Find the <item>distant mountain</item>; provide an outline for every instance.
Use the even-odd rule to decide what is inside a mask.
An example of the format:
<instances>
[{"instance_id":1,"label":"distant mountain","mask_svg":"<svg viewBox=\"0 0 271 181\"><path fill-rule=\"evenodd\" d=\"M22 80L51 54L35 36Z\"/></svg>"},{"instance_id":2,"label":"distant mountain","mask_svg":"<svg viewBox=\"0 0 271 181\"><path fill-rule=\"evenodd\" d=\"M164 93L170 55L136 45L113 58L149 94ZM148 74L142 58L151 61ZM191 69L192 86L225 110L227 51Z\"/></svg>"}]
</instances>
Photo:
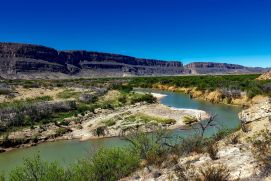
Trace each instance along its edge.
<instances>
[{"instance_id":1,"label":"distant mountain","mask_svg":"<svg viewBox=\"0 0 271 181\"><path fill-rule=\"evenodd\" d=\"M0 76L8 78L54 78L77 77L110 77L115 76L119 77L126 76L160 75L175 75L184 73L183 63L177 61L166 61L147 59L143 59L127 56L115 54L84 51L60 51L43 46L26 44L6 43L0 43Z\"/></svg>"},{"instance_id":2,"label":"distant mountain","mask_svg":"<svg viewBox=\"0 0 271 181\"><path fill-rule=\"evenodd\" d=\"M59 51L48 47L28 44L8 43L0 43L0 77L7 78L21 78L25 79L36 78L64 78L87 77L114 77L137 76L160 76L169 75L192 74L207 74L230 73L247 73L262 72L266 69L258 68L251 68L238 65L228 64L210 63L198 62L189 64L185 66L179 61L167 61L148 59L137 58L129 56L107 53L74 50L72 51Z\"/></svg>"},{"instance_id":3,"label":"distant mountain","mask_svg":"<svg viewBox=\"0 0 271 181\"><path fill-rule=\"evenodd\" d=\"M248 73L261 73L269 70L269 69L258 67L246 67L241 65L235 64L220 63L208 62L192 62L194 63L187 64L185 67L185 68L189 73L194 74L231 74L235 73L239 74Z\"/></svg>"}]
</instances>

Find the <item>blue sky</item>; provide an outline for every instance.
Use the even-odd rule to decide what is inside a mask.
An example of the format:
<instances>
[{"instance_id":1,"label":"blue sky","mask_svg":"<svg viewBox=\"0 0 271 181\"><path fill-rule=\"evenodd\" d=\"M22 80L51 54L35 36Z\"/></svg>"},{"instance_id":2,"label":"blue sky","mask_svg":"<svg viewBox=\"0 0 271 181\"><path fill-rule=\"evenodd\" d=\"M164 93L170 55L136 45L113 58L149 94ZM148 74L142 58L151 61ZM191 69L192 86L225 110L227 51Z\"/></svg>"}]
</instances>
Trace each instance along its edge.
<instances>
[{"instance_id":1,"label":"blue sky","mask_svg":"<svg viewBox=\"0 0 271 181\"><path fill-rule=\"evenodd\" d=\"M256 66L271 67L271 1L267 0L4 0L0 1L0 42L18 42L40 44L63 50L72 49L81 49L124 54L138 57L171 60L180 60L186 63L193 61L210 61L234 63L250 66Z\"/></svg>"}]
</instances>

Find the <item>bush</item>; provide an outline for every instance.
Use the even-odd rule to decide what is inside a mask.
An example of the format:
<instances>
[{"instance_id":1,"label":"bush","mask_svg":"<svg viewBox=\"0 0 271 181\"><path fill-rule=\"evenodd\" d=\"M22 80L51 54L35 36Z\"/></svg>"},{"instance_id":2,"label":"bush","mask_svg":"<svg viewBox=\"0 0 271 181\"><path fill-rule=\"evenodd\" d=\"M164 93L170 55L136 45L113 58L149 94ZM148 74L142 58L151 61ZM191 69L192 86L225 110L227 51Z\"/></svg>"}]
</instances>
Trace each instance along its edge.
<instances>
[{"instance_id":1,"label":"bush","mask_svg":"<svg viewBox=\"0 0 271 181\"><path fill-rule=\"evenodd\" d=\"M217 155L218 149L218 147L216 143L212 144L209 144L207 148L207 151L209 155L212 160L217 160L218 159Z\"/></svg>"},{"instance_id":2,"label":"bush","mask_svg":"<svg viewBox=\"0 0 271 181\"><path fill-rule=\"evenodd\" d=\"M153 132L148 134L146 133L136 133L132 135L126 137L126 141L127 140L131 143L131 147L132 151L140 156L140 158L146 160L148 164L154 164L159 165L164 161L170 150L169 144L170 138L166 133L166 132L162 130L158 130L157 132Z\"/></svg>"},{"instance_id":3,"label":"bush","mask_svg":"<svg viewBox=\"0 0 271 181\"><path fill-rule=\"evenodd\" d=\"M96 181L100 181L104 180L109 181L114 181L124 177L128 175L137 169L139 165L139 157L126 149L114 148L116 149L102 149L97 152L93 157L91 160L91 170L92 174L90 180Z\"/></svg>"},{"instance_id":4,"label":"bush","mask_svg":"<svg viewBox=\"0 0 271 181\"><path fill-rule=\"evenodd\" d=\"M57 129L56 132L56 136L61 136L70 131L70 129L63 127L61 127Z\"/></svg>"},{"instance_id":5,"label":"bush","mask_svg":"<svg viewBox=\"0 0 271 181\"><path fill-rule=\"evenodd\" d=\"M228 168L223 165L219 165L217 166L210 166L206 168L203 169L202 167L200 170L200 174L197 178L196 180L201 181L228 181L229 176L230 174Z\"/></svg>"},{"instance_id":6,"label":"bush","mask_svg":"<svg viewBox=\"0 0 271 181\"><path fill-rule=\"evenodd\" d=\"M65 173L64 169L60 167L57 163L48 163L41 160L40 156L36 155L33 159L25 159L24 162L23 166L19 167L14 170L11 171L10 175L10 179L14 181L39 181L58 180L65 180Z\"/></svg>"},{"instance_id":7,"label":"bush","mask_svg":"<svg viewBox=\"0 0 271 181\"><path fill-rule=\"evenodd\" d=\"M194 123L198 122L197 118L193 116L187 115L183 117L183 121L186 125L190 125Z\"/></svg>"},{"instance_id":8,"label":"bush","mask_svg":"<svg viewBox=\"0 0 271 181\"><path fill-rule=\"evenodd\" d=\"M266 130L262 132L256 135L255 134L255 138L251 140L252 146L252 153L253 153L255 158L262 164L264 170L269 171L271 170L271 132L268 130Z\"/></svg>"},{"instance_id":9,"label":"bush","mask_svg":"<svg viewBox=\"0 0 271 181\"><path fill-rule=\"evenodd\" d=\"M105 132L106 128L105 126L101 126L97 128L94 130L94 135L99 137L100 136L105 136Z\"/></svg>"},{"instance_id":10,"label":"bush","mask_svg":"<svg viewBox=\"0 0 271 181\"><path fill-rule=\"evenodd\" d=\"M4 174L0 174L0 181L5 181L5 179Z\"/></svg>"},{"instance_id":11,"label":"bush","mask_svg":"<svg viewBox=\"0 0 271 181\"><path fill-rule=\"evenodd\" d=\"M134 104L138 102L142 102L153 103L157 102L157 99L153 96L150 94L133 94L135 95L131 97L131 104Z\"/></svg>"},{"instance_id":12,"label":"bush","mask_svg":"<svg viewBox=\"0 0 271 181\"><path fill-rule=\"evenodd\" d=\"M189 154L193 152L200 153L204 152L204 150L208 142L208 140L203 138L200 136L193 136L191 137L182 139L180 144L176 145L176 152L177 152L182 155L184 155Z\"/></svg>"}]
</instances>

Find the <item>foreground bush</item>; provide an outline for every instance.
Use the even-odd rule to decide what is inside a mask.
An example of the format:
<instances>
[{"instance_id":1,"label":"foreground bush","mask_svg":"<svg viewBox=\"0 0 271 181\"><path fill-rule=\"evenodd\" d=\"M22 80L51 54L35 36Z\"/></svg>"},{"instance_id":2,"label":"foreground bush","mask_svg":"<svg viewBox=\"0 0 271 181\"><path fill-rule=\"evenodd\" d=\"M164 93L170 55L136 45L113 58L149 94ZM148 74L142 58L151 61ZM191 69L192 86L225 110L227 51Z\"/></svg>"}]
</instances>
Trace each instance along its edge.
<instances>
[{"instance_id":1,"label":"foreground bush","mask_svg":"<svg viewBox=\"0 0 271 181\"><path fill-rule=\"evenodd\" d=\"M49 163L45 161L42 161L39 155L34 156L34 158L30 159L25 159L23 166L17 168L12 171L9 176L10 180L15 181L115 181L119 179L127 176L138 168L140 159L138 155L124 148L114 148L112 149L102 149L97 152L91 159L87 160L83 160L79 162L68 170L63 168L56 163ZM0 181L4 181L5 177L0 175Z\"/></svg>"},{"instance_id":2,"label":"foreground bush","mask_svg":"<svg viewBox=\"0 0 271 181\"><path fill-rule=\"evenodd\" d=\"M157 132L147 133L135 133L131 135L126 137L126 140L130 142L131 144L131 149L134 153L139 155L141 159L146 160L148 165L149 164L154 164L159 165L164 161L165 161L172 147L170 144L170 141L171 137L167 135L167 133L163 130L158 130Z\"/></svg>"},{"instance_id":3,"label":"foreground bush","mask_svg":"<svg viewBox=\"0 0 271 181\"><path fill-rule=\"evenodd\" d=\"M229 176L230 174L228 168L227 168L223 165L219 165L217 166L210 166L206 168L202 168L200 171L200 174L196 180L199 181L225 181L229 180Z\"/></svg>"},{"instance_id":4,"label":"foreground bush","mask_svg":"<svg viewBox=\"0 0 271 181\"><path fill-rule=\"evenodd\" d=\"M271 170L271 132L267 130L264 131L256 135L255 134L255 138L251 140L252 144L252 153L253 153L255 158L260 162L263 168L263 172L270 172Z\"/></svg>"},{"instance_id":5,"label":"foreground bush","mask_svg":"<svg viewBox=\"0 0 271 181\"><path fill-rule=\"evenodd\" d=\"M132 172L137 168L138 168L139 162L139 157L135 154L133 154L126 149L122 149L116 148L118 149L101 149L91 160L91 175L90 180L97 181L105 180L110 181L114 181L119 179L128 175Z\"/></svg>"},{"instance_id":6,"label":"foreground bush","mask_svg":"<svg viewBox=\"0 0 271 181\"><path fill-rule=\"evenodd\" d=\"M21 167L19 167L12 171L10 175L10 180L15 181L46 181L50 180L52 181L57 180L62 181L60 180L65 180L65 173L64 169L59 166L55 163L51 163L45 162L41 160L40 156L36 156L32 159L27 159L24 161L24 165Z\"/></svg>"}]
</instances>

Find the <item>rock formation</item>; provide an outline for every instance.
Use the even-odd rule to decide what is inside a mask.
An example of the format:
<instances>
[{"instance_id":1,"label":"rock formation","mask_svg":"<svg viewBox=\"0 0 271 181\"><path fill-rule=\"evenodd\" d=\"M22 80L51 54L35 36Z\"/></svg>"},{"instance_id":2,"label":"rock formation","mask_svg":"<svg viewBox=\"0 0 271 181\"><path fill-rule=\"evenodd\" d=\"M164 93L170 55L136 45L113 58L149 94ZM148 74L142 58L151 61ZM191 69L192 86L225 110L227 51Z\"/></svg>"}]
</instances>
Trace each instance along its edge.
<instances>
[{"instance_id":1,"label":"rock formation","mask_svg":"<svg viewBox=\"0 0 271 181\"><path fill-rule=\"evenodd\" d=\"M271 71L270 71L268 72L267 72L263 74L259 77L258 76L257 80L270 80L271 78Z\"/></svg>"},{"instance_id":2,"label":"rock formation","mask_svg":"<svg viewBox=\"0 0 271 181\"><path fill-rule=\"evenodd\" d=\"M174 75L183 73L183 66L181 62L177 61L164 61L148 59L142 59L128 56L106 53L82 51L58 51L54 49L42 46L26 44L6 43L0 43L0 76L7 78L58 78L70 76L83 77L98 77L117 76L117 77L126 76L161 75Z\"/></svg>"},{"instance_id":3,"label":"rock formation","mask_svg":"<svg viewBox=\"0 0 271 181\"><path fill-rule=\"evenodd\" d=\"M218 74L237 73L257 73L265 71L265 69L264 68L256 67L246 67L241 65L235 64L220 63L208 62L192 62L194 63L187 64L185 67L190 73L195 74Z\"/></svg>"},{"instance_id":4,"label":"rock formation","mask_svg":"<svg viewBox=\"0 0 271 181\"><path fill-rule=\"evenodd\" d=\"M87 78L98 77L114 77L137 76L154 76L188 74L214 74L237 73L256 73L262 72L266 69L260 68L250 68L239 65L218 63L210 63L197 62L189 64L184 67L180 61L167 61L148 59L137 58L129 56L107 53L84 51L59 51L48 47L28 44L8 43L0 43L0 78L21 78L25 79L38 78L47 78L49 79L83 77Z\"/></svg>"}]
</instances>

